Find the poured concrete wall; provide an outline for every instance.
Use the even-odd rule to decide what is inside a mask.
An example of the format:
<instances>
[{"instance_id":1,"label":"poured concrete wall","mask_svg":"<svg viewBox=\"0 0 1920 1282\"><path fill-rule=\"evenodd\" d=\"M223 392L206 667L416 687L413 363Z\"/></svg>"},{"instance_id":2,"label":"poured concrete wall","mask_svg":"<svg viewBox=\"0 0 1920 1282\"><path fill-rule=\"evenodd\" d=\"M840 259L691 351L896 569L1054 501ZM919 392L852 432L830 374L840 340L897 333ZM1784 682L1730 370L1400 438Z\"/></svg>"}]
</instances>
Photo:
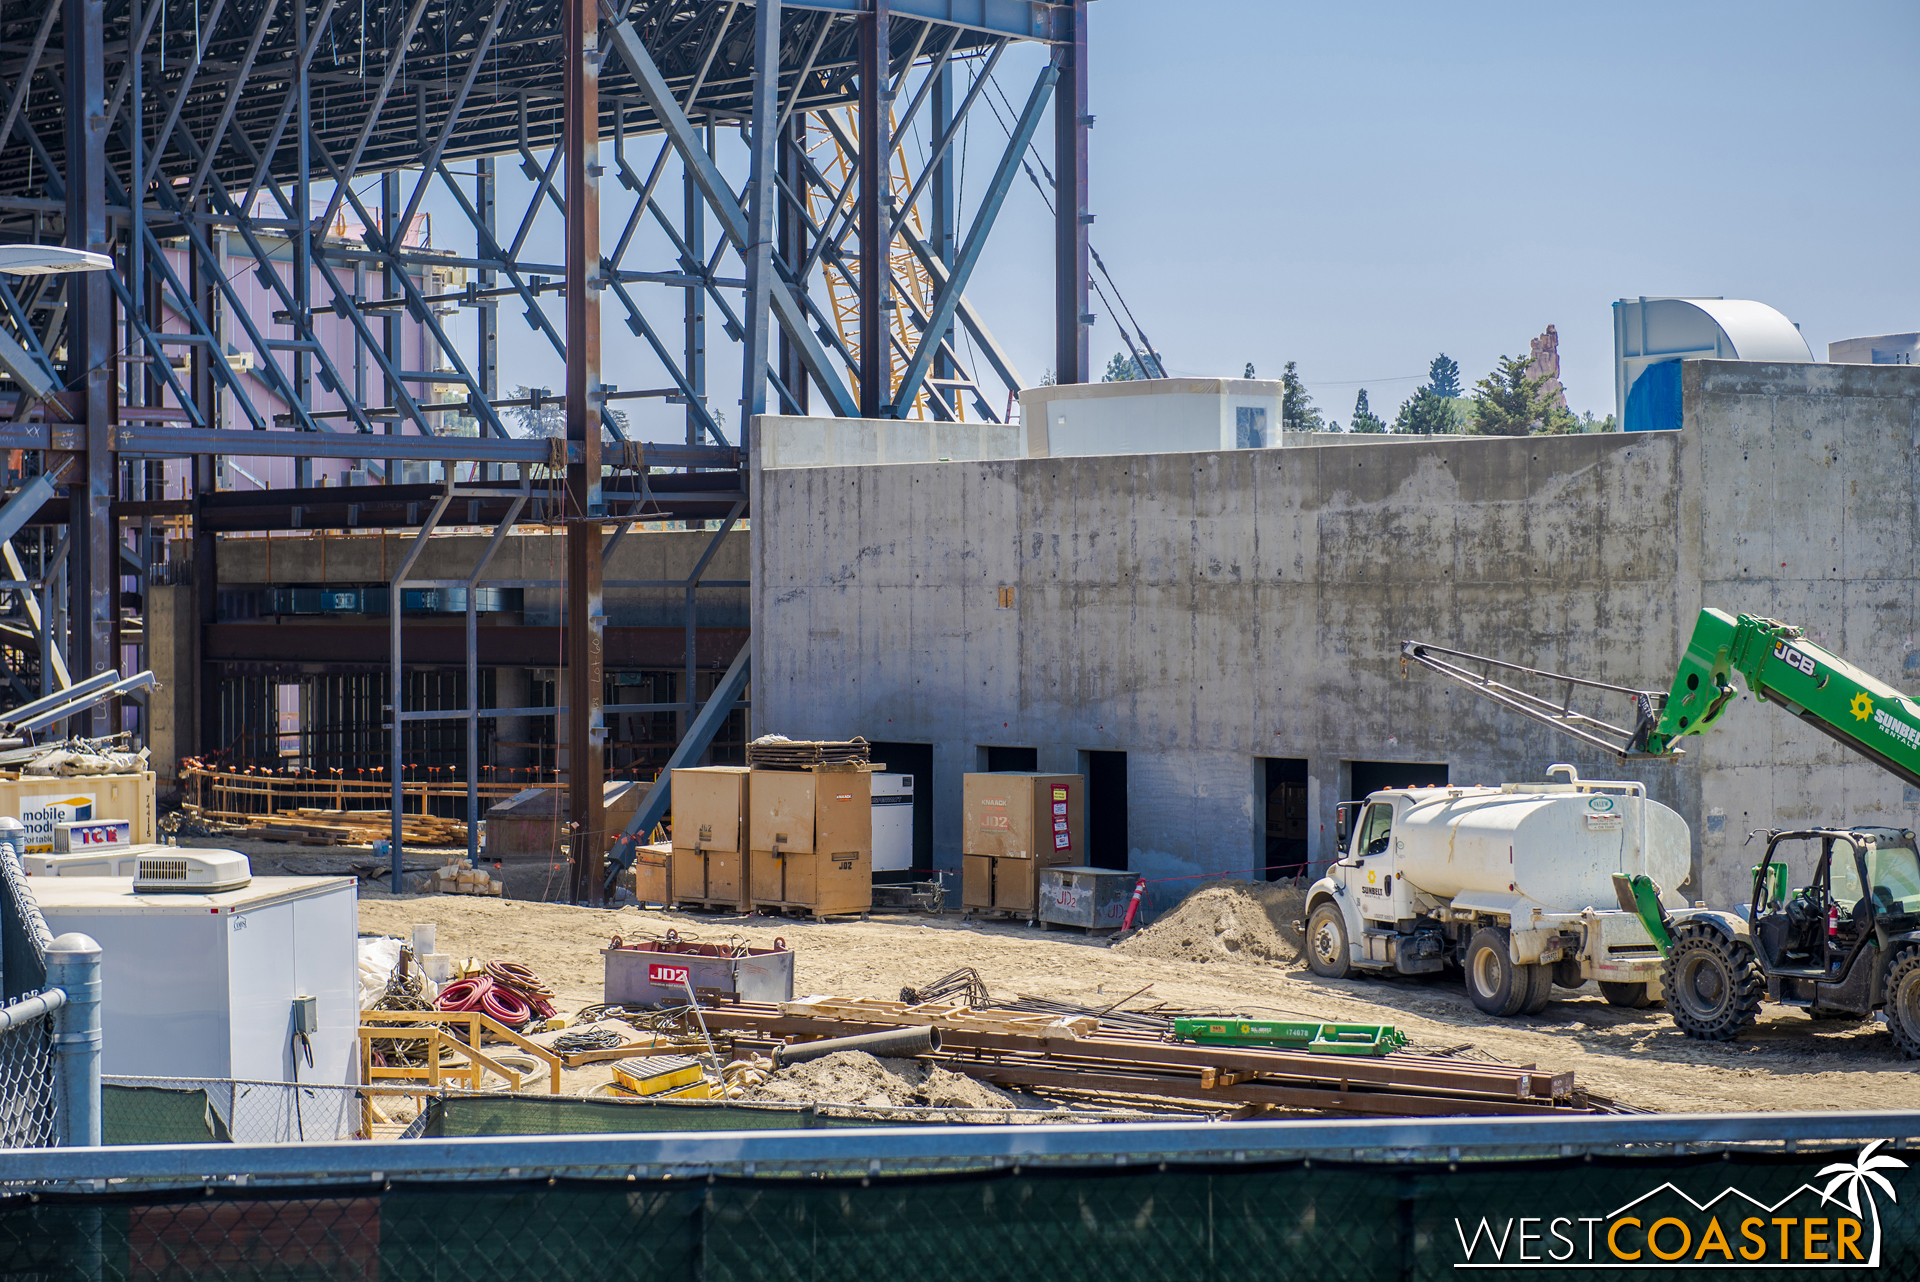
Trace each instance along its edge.
<instances>
[{"instance_id":1,"label":"poured concrete wall","mask_svg":"<svg viewBox=\"0 0 1920 1282\"><path fill-rule=\"evenodd\" d=\"M1399 642L1411 637L1634 687L1664 689L1701 604L1806 621L1816 638L1905 689L1920 690L1913 528L1920 369L1696 362L1687 369L1685 431L1541 438L1443 438L1287 449L760 471L754 475L755 732L933 743L936 862L957 867L961 779L984 745L1034 746L1042 770L1077 770L1082 750L1128 751L1131 862L1152 877L1248 868L1260 862L1259 758L1308 759L1313 856L1325 857L1354 761L1448 762L1455 783L1538 778L1550 762L1574 761L1586 776L1639 778L1692 823L1702 867L1690 895L1743 900L1748 826L1894 820L1916 808L1895 780L1777 712L1744 702L1681 762L1619 764L1399 661Z\"/></svg>"}]
</instances>

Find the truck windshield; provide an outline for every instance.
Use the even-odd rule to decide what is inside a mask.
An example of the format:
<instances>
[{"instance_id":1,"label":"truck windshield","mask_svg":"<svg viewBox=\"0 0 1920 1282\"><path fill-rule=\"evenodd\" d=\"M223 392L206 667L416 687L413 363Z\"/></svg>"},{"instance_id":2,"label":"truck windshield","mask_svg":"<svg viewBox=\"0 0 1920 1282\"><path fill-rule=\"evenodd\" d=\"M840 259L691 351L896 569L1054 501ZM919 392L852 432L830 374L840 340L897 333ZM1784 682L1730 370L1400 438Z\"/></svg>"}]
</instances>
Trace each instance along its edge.
<instances>
[{"instance_id":1,"label":"truck windshield","mask_svg":"<svg viewBox=\"0 0 1920 1282\"><path fill-rule=\"evenodd\" d=\"M1876 908L1882 912L1905 914L1920 912L1920 857L1910 843L1868 846L1865 855L1868 883ZM1833 897L1838 903L1851 904L1864 896L1858 872L1849 850L1843 859L1842 843L1836 842L1831 876Z\"/></svg>"}]
</instances>

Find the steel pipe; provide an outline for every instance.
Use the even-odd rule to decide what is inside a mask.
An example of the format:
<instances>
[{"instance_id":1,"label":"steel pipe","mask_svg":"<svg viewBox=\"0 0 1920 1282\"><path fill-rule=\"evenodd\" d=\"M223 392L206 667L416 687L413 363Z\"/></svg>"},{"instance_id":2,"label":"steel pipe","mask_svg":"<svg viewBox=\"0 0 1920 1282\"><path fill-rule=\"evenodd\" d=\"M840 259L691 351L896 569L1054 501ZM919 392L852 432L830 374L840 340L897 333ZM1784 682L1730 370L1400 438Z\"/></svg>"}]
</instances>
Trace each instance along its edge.
<instances>
[{"instance_id":1,"label":"steel pipe","mask_svg":"<svg viewBox=\"0 0 1920 1282\"><path fill-rule=\"evenodd\" d=\"M939 1029L929 1026L921 1026L783 1046L774 1052L773 1058L777 1067L810 1061L843 1051L862 1051L877 1056L909 1058L936 1053L942 1048Z\"/></svg>"}]
</instances>

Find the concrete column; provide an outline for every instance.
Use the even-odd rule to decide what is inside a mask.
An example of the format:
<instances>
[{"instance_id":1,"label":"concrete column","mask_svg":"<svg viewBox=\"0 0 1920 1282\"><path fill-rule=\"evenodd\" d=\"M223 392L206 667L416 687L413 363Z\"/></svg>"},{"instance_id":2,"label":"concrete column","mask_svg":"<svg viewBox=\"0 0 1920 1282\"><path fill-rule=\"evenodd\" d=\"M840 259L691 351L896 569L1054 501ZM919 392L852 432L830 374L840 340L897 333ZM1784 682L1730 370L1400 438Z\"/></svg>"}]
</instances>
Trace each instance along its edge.
<instances>
[{"instance_id":1,"label":"concrete column","mask_svg":"<svg viewBox=\"0 0 1920 1282\"><path fill-rule=\"evenodd\" d=\"M66 1003L56 1015L55 1050L59 1060L59 1115L57 1133L60 1146L100 1146L103 1138L100 1112L102 1041L100 1002L101 945L87 935L69 932L56 938L47 952L48 988L58 988L66 994Z\"/></svg>"},{"instance_id":2,"label":"concrete column","mask_svg":"<svg viewBox=\"0 0 1920 1282\"><path fill-rule=\"evenodd\" d=\"M158 688L150 695L151 724L149 738L159 790L166 793L177 787L179 759L194 752L193 732L198 703L198 671L195 645L199 616L193 584L149 585L146 599L149 665L154 671Z\"/></svg>"}]
</instances>

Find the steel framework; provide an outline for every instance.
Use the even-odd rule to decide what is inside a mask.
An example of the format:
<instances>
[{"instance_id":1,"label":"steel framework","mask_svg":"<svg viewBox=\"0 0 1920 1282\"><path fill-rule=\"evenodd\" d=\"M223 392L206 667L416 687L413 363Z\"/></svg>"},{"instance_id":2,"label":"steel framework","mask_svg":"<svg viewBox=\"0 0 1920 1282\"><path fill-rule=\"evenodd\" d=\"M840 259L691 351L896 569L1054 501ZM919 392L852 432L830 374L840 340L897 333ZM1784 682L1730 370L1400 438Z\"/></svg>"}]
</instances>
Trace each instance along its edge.
<instances>
[{"instance_id":1,"label":"steel framework","mask_svg":"<svg viewBox=\"0 0 1920 1282\"><path fill-rule=\"evenodd\" d=\"M0 532L59 526L63 545L29 577L7 542L11 590L26 595L53 682L78 681L118 666L123 522L190 518L203 623L211 621L216 532L292 528L413 528L415 553L437 524L494 524L494 540L463 586L483 585L487 559L517 519L566 523L567 738L577 898L600 897L604 527L654 519L722 520L716 540L745 512L744 459L754 415L769 409L896 418L912 412L998 418L981 381L1021 382L965 291L1026 152L1055 98L1056 378L1087 379L1086 0L19 0L0 4L0 242L55 242L111 256L114 270L0 281L0 448L27 451ZM968 111L1012 42L1052 48L965 228L953 161ZM503 307L565 363L564 391L503 399L498 381ZM621 389L602 381L599 335L607 309L643 343L665 374L661 387ZM641 397L685 406L685 442L629 442L611 407ZM708 380L709 315L742 355L740 412L729 432ZM219 487L219 457L292 457L295 486L240 494ZM422 248L408 234L431 197L463 216L456 250ZM373 460L387 484L343 491L316 482L315 459ZM563 403L563 439L516 437L502 411ZM158 498L131 474L162 459L186 460L185 499ZM540 262L533 228L544 213L563 222L564 262ZM533 193L522 211L501 209L498 165L517 165ZM405 319L426 333L432 368L412 369L396 334ZM722 174L719 145L737 137L749 158L744 189ZM850 318L812 288L829 273L852 294ZM401 464L443 464L438 483L396 485ZM56 564L67 586L65 645L51 622ZM894 160L923 124L927 145L899 168L917 176L901 190ZM459 292L431 293L433 268L472 273ZM691 679L677 708L695 730L719 720L696 713ZM814 161L822 137L850 162L829 174ZM747 680L743 658L721 685L729 706ZM446 315L470 310L473 337L455 336ZM679 343L661 318L662 296L679 308ZM248 305L258 290L271 302L269 324ZM398 690L400 610L390 612ZM699 569L686 583L690 639ZM671 261L639 261L664 239ZM669 169L679 169L681 200L666 194ZM104 706L86 728L108 731Z\"/></svg>"}]
</instances>

